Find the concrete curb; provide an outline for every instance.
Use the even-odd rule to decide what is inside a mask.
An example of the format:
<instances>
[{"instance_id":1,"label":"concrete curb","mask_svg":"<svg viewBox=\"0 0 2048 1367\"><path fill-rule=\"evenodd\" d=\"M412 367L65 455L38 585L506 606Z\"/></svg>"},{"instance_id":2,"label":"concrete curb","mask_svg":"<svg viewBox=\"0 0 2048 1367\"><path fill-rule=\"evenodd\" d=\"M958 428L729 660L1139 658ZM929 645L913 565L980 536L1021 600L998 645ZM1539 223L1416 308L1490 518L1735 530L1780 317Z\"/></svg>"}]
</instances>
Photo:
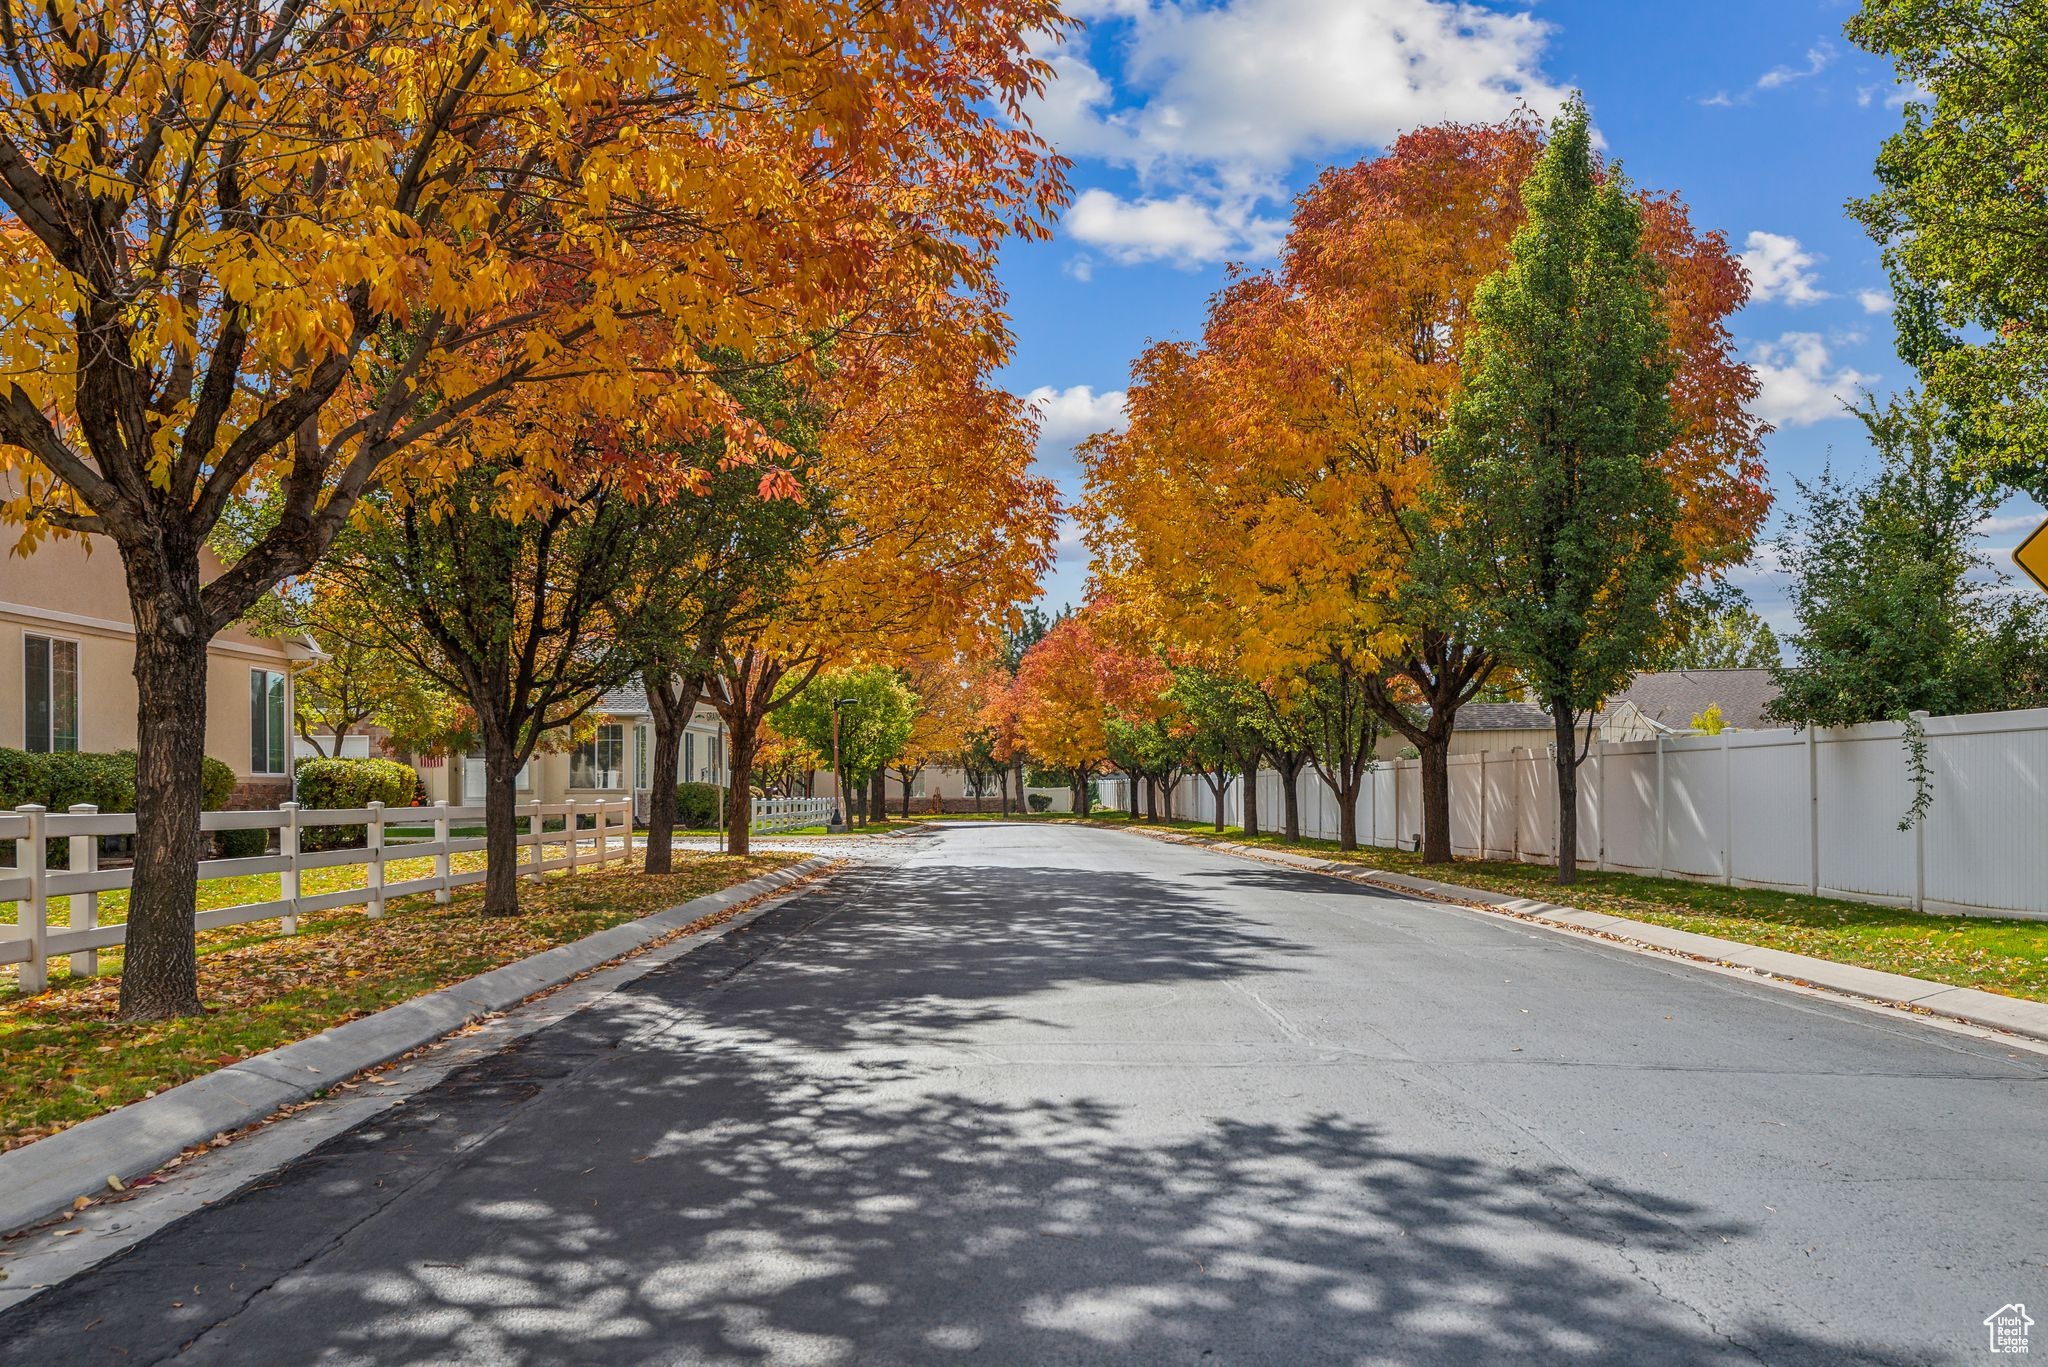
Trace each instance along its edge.
<instances>
[{"instance_id":1,"label":"concrete curb","mask_svg":"<svg viewBox=\"0 0 2048 1367\"><path fill-rule=\"evenodd\" d=\"M791 866L515 962L229 1066L0 1155L0 1233L10 1232L58 1213L78 1197L103 1195L110 1175L125 1180L152 1172L190 1146L248 1125L348 1078L432 1042L483 1015L497 1012L637 950L703 917L796 883L836 861L817 854ZM730 921L692 938L711 940L734 928Z\"/></svg>"},{"instance_id":2,"label":"concrete curb","mask_svg":"<svg viewBox=\"0 0 2048 1367\"><path fill-rule=\"evenodd\" d=\"M1739 969L1792 984L1847 995L1913 1012L1936 1015L2048 1043L2048 1004L1871 969L1513 895L1366 868L1351 863L1166 832L1133 832L1409 893L1446 901L1551 927Z\"/></svg>"}]
</instances>

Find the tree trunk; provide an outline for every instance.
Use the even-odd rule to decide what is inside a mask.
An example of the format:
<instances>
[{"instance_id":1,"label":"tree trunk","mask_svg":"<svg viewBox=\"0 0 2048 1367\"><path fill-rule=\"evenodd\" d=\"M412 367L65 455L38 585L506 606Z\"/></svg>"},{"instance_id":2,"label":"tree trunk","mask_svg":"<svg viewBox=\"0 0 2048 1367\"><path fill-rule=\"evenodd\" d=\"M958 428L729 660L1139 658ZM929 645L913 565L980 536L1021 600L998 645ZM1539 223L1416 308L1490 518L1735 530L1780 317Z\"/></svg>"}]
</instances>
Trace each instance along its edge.
<instances>
[{"instance_id":1,"label":"tree trunk","mask_svg":"<svg viewBox=\"0 0 2048 1367\"><path fill-rule=\"evenodd\" d=\"M1225 827L1224 816L1224 804L1228 781L1227 771L1217 770L1213 778L1205 773L1204 778L1212 794L1213 812L1213 829L1215 833L1222 833Z\"/></svg>"},{"instance_id":2,"label":"tree trunk","mask_svg":"<svg viewBox=\"0 0 2048 1367\"><path fill-rule=\"evenodd\" d=\"M677 813L676 792L679 780L681 741L681 728L666 724L657 716L655 720L646 850L644 860L645 872L652 874L667 874L673 871L673 839Z\"/></svg>"},{"instance_id":3,"label":"tree trunk","mask_svg":"<svg viewBox=\"0 0 2048 1367\"><path fill-rule=\"evenodd\" d=\"M1145 820L1149 823L1156 823L1158 819L1158 784L1148 775L1145 780L1146 813Z\"/></svg>"},{"instance_id":4,"label":"tree trunk","mask_svg":"<svg viewBox=\"0 0 2048 1367\"><path fill-rule=\"evenodd\" d=\"M1285 757L1275 755L1275 766L1282 781L1284 816L1284 835L1287 842L1299 844L1302 838L1300 819L1299 776L1306 760L1296 756L1291 762Z\"/></svg>"},{"instance_id":5,"label":"tree trunk","mask_svg":"<svg viewBox=\"0 0 2048 1367\"><path fill-rule=\"evenodd\" d=\"M1258 805L1258 757L1254 755L1249 765L1242 770L1242 833L1247 837L1257 837L1260 833Z\"/></svg>"},{"instance_id":6,"label":"tree trunk","mask_svg":"<svg viewBox=\"0 0 2048 1367\"><path fill-rule=\"evenodd\" d=\"M1340 822L1339 841L1340 849L1353 852L1358 848L1356 807L1360 786L1359 778L1353 776L1338 784L1331 784L1325 775L1325 783L1331 790L1339 805Z\"/></svg>"},{"instance_id":7,"label":"tree trunk","mask_svg":"<svg viewBox=\"0 0 2048 1367\"><path fill-rule=\"evenodd\" d=\"M1010 773L1007 766L999 771L1000 815L1006 819L1011 815L1010 808Z\"/></svg>"},{"instance_id":8,"label":"tree trunk","mask_svg":"<svg viewBox=\"0 0 2048 1367\"><path fill-rule=\"evenodd\" d=\"M1029 815L1029 804L1026 790L1023 758L1020 756L1013 761L1012 766L1016 790L1016 802L1019 815Z\"/></svg>"},{"instance_id":9,"label":"tree trunk","mask_svg":"<svg viewBox=\"0 0 2048 1367\"><path fill-rule=\"evenodd\" d=\"M886 775L880 767L870 777L869 788L869 806L871 819L877 824L886 825L888 820L886 810Z\"/></svg>"},{"instance_id":10,"label":"tree trunk","mask_svg":"<svg viewBox=\"0 0 2048 1367\"><path fill-rule=\"evenodd\" d=\"M644 867L649 874L669 874L673 868L673 839L676 820L676 790L680 777L680 757L684 730L695 711L702 689L685 684L680 699L670 698L670 680L652 672L644 679L654 731L652 773L649 778L650 791L647 844Z\"/></svg>"},{"instance_id":11,"label":"tree trunk","mask_svg":"<svg viewBox=\"0 0 2048 1367\"><path fill-rule=\"evenodd\" d=\"M1080 816L1086 819L1090 814L1089 775L1084 771L1079 774L1076 784L1076 809Z\"/></svg>"},{"instance_id":12,"label":"tree trunk","mask_svg":"<svg viewBox=\"0 0 2048 1367\"><path fill-rule=\"evenodd\" d=\"M519 912L518 891L516 787L518 764L510 738L499 728L486 726L484 740L486 769L485 792L486 870L483 915L508 916ZM536 845L532 852L536 864L543 849Z\"/></svg>"},{"instance_id":13,"label":"tree trunk","mask_svg":"<svg viewBox=\"0 0 2048 1367\"><path fill-rule=\"evenodd\" d=\"M202 1012L198 994L195 931L198 863L201 851L202 765L205 743L207 651L195 556L187 574L151 594L132 567L129 573L131 601L150 613L138 612L134 672L138 688L138 752L136 778L136 833L123 969L120 979L119 1016L126 1021L159 1020Z\"/></svg>"},{"instance_id":14,"label":"tree trunk","mask_svg":"<svg viewBox=\"0 0 2048 1367\"><path fill-rule=\"evenodd\" d=\"M1421 862L1426 865L1448 863L1452 861L1448 764L1451 737L1445 735L1426 739L1417 747L1420 758L1422 837Z\"/></svg>"},{"instance_id":15,"label":"tree trunk","mask_svg":"<svg viewBox=\"0 0 2048 1367\"><path fill-rule=\"evenodd\" d=\"M1576 795L1577 758L1575 716L1568 702L1554 701L1551 707L1554 729L1559 807L1557 830L1557 881L1560 885L1575 883L1577 868L1576 844L1578 819Z\"/></svg>"},{"instance_id":16,"label":"tree trunk","mask_svg":"<svg viewBox=\"0 0 2048 1367\"><path fill-rule=\"evenodd\" d=\"M898 772L901 785L901 809L903 818L907 820L911 817L911 801L913 781L912 777Z\"/></svg>"},{"instance_id":17,"label":"tree trunk","mask_svg":"<svg viewBox=\"0 0 2048 1367\"><path fill-rule=\"evenodd\" d=\"M750 854L751 790L746 782L729 782L726 786L726 849L729 854L743 856ZM728 724L729 773L734 777L751 773L758 746L758 722L755 727L745 728L745 732Z\"/></svg>"}]
</instances>

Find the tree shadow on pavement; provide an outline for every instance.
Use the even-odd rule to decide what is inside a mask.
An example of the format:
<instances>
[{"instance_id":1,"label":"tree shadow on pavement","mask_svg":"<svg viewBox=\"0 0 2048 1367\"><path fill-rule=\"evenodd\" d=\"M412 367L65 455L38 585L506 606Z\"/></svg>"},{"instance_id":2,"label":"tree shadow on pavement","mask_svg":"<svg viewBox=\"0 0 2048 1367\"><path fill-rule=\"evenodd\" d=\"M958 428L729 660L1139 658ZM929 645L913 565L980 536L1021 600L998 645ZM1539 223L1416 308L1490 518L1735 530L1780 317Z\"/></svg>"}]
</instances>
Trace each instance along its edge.
<instances>
[{"instance_id":1,"label":"tree shadow on pavement","mask_svg":"<svg viewBox=\"0 0 2048 1367\"><path fill-rule=\"evenodd\" d=\"M842 879L447 1080L376 1123L337 1138L279 1175L0 1320L0 1362L85 1360L86 1343L130 1345L138 1362L190 1345L184 1360L352 1363L1505 1363L1644 1364L1893 1362L1908 1357L1883 1345L1760 1320L1710 1325L1654 1284L1659 1260L1699 1259L1756 1231L1679 1200L1584 1179L1570 1168L1413 1150L1359 1117L1218 1118L1048 1089L1027 1101L979 1094L942 1060L964 1031L1032 1017L1034 997L1065 984L1150 988L1286 971L1303 946L1231 915L1226 901L1144 876L1031 871L1029 886L993 905L983 870L920 868L915 908L887 875Z\"/></svg>"}]
</instances>

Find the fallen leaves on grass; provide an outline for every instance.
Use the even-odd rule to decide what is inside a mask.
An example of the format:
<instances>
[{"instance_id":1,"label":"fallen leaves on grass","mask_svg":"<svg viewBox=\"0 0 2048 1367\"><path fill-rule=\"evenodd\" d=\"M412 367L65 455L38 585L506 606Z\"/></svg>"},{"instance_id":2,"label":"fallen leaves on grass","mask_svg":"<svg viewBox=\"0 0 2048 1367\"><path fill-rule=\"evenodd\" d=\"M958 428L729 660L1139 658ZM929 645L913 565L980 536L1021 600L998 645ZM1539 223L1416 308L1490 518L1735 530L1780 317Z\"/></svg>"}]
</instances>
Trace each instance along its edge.
<instances>
[{"instance_id":1,"label":"fallen leaves on grass","mask_svg":"<svg viewBox=\"0 0 2048 1367\"><path fill-rule=\"evenodd\" d=\"M0 1149L11 1148L242 1059L491 969L787 865L790 855L695 855L678 852L676 873L651 876L632 866L546 879L521 887L522 915L482 918L474 889L444 907L426 895L394 900L380 921L351 909L302 918L298 936L277 936L273 923L204 932L199 936L200 993L208 1014L165 1022L126 1025L114 1021L118 978L56 978L50 991L34 996L0 998Z\"/></svg>"}]
</instances>

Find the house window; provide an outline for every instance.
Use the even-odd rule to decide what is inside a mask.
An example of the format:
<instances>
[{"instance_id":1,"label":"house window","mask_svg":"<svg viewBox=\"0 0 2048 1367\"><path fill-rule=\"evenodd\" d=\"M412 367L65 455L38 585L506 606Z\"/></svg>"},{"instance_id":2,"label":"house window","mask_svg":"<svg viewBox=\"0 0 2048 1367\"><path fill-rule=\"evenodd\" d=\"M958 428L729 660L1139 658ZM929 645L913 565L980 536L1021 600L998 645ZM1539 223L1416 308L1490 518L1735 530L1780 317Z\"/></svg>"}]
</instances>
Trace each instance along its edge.
<instances>
[{"instance_id":1,"label":"house window","mask_svg":"<svg viewBox=\"0 0 2048 1367\"><path fill-rule=\"evenodd\" d=\"M280 775L286 773L286 748L288 737L286 714L286 677L282 672L258 669L251 671L251 774Z\"/></svg>"},{"instance_id":2,"label":"house window","mask_svg":"<svg viewBox=\"0 0 2048 1367\"><path fill-rule=\"evenodd\" d=\"M624 730L622 723L605 723L598 726L593 740L579 747L571 754L570 787L584 789L616 789L623 786Z\"/></svg>"},{"instance_id":3,"label":"house window","mask_svg":"<svg viewBox=\"0 0 2048 1367\"><path fill-rule=\"evenodd\" d=\"M24 637L25 750L35 753L74 752L78 750L78 647L75 641L30 635Z\"/></svg>"}]
</instances>

